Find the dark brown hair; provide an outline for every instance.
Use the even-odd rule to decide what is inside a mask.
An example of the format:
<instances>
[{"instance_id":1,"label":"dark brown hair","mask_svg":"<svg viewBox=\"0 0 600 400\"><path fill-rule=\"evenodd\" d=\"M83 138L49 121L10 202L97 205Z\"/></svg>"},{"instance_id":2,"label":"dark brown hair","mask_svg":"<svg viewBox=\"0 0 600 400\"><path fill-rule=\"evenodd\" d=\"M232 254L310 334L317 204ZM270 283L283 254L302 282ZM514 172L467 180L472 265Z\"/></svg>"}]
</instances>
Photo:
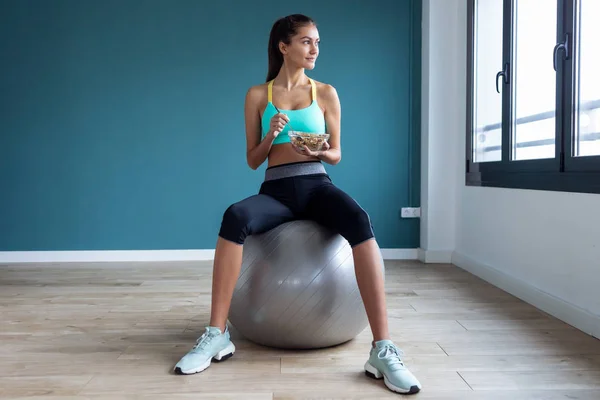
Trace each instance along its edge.
<instances>
[{"instance_id":1,"label":"dark brown hair","mask_svg":"<svg viewBox=\"0 0 600 400\"><path fill-rule=\"evenodd\" d=\"M283 56L279 49L279 41L289 45L291 37L295 35L300 27L313 24L316 25L313 19L302 14L294 14L279 19L273 24L270 34L268 45L268 71L266 80L267 82L275 78L279 72L283 64Z\"/></svg>"}]
</instances>

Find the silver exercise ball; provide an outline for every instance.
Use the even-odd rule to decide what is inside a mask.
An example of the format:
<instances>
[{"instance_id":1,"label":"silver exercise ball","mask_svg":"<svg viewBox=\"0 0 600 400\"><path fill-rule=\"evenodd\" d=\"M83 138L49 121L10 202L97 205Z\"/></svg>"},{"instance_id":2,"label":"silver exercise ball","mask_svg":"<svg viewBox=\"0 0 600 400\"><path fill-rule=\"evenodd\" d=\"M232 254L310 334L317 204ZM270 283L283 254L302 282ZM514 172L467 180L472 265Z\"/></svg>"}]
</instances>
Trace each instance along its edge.
<instances>
[{"instance_id":1,"label":"silver exercise ball","mask_svg":"<svg viewBox=\"0 0 600 400\"><path fill-rule=\"evenodd\" d=\"M265 233L248 236L243 247L243 258L241 272L234 291L229 316L230 323L248 340L265 346L292 349L308 349L328 347L346 342L354 338L368 326L368 321L356 280L352 250L346 239L316 223L308 220L297 220L285 223ZM379 261L384 272L383 260Z\"/></svg>"}]
</instances>

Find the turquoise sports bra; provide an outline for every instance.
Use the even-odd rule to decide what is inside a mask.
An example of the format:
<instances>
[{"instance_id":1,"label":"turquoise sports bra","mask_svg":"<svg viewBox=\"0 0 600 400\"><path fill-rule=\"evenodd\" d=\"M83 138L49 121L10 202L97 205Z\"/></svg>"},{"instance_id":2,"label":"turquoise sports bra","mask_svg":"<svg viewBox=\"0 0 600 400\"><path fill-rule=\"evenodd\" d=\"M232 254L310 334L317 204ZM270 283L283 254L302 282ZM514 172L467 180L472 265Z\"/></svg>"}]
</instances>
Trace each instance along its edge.
<instances>
[{"instance_id":1,"label":"turquoise sports bra","mask_svg":"<svg viewBox=\"0 0 600 400\"><path fill-rule=\"evenodd\" d=\"M280 112L287 115L290 121L273 141L273 145L285 143L289 143L290 139L287 133L290 129L290 125L296 131L319 134L326 133L326 125L323 113L318 104L317 99L316 83L309 77L312 89L312 102L308 107L296 110L286 110L280 109ZM268 102L261 121L262 131L262 138L264 138L269 131L271 118L278 112L272 102L272 92L273 80L268 83Z\"/></svg>"}]
</instances>

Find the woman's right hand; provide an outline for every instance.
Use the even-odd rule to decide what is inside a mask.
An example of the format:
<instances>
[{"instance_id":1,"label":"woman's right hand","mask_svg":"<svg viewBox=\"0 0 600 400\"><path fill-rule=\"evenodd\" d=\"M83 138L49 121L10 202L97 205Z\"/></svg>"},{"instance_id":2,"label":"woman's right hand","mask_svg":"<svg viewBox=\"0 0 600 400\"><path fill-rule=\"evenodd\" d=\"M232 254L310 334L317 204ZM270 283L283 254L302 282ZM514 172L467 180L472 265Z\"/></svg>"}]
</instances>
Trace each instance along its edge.
<instances>
[{"instance_id":1,"label":"woman's right hand","mask_svg":"<svg viewBox=\"0 0 600 400\"><path fill-rule=\"evenodd\" d=\"M273 116L270 121L270 128L268 134L272 139L275 139L289 121L289 119L286 115L282 113L278 113Z\"/></svg>"}]
</instances>

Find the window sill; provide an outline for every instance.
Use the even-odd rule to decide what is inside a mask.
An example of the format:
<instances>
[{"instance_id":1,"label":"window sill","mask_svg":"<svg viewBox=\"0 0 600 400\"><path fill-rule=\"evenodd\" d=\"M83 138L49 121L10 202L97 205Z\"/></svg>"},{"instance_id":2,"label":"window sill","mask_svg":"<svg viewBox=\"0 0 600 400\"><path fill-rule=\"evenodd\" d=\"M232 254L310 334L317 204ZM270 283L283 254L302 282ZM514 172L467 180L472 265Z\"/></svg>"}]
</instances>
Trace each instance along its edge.
<instances>
[{"instance_id":1,"label":"window sill","mask_svg":"<svg viewBox=\"0 0 600 400\"><path fill-rule=\"evenodd\" d=\"M600 194L600 172L532 172L489 172L474 172L466 173L466 178L465 182L467 186L493 187L502 188L523 189L549 191Z\"/></svg>"}]
</instances>

